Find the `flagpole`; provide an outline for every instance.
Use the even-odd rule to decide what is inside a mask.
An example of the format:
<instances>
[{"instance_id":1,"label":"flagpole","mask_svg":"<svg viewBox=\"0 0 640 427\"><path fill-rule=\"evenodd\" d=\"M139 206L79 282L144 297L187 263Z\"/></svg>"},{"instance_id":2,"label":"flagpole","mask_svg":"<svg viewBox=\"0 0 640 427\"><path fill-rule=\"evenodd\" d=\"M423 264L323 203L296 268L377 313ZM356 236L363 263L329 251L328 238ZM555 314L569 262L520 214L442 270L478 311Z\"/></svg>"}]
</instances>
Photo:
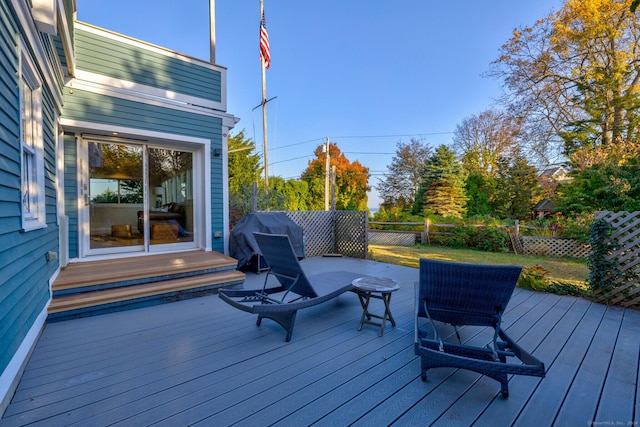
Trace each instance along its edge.
<instances>
[{"instance_id":1,"label":"flagpole","mask_svg":"<svg viewBox=\"0 0 640 427\"><path fill-rule=\"evenodd\" d=\"M267 125L266 106L267 102L266 97L266 73L265 60L261 58L262 89L262 109L263 131L263 153L264 161L265 191L267 194L269 190L268 175L268 153L267 130ZM264 9L263 0L260 0L260 18L262 21L264 14Z\"/></svg>"}]
</instances>

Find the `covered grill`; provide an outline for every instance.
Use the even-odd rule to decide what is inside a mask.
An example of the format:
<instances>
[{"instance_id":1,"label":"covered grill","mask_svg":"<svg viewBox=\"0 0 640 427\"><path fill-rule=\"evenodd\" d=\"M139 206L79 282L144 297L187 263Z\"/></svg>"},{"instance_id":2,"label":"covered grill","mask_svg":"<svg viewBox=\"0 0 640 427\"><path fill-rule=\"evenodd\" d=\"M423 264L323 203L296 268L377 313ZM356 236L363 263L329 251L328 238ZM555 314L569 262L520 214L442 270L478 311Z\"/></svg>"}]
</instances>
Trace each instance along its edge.
<instances>
[{"instance_id":1,"label":"covered grill","mask_svg":"<svg viewBox=\"0 0 640 427\"><path fill-rule=\"evenodd\" d=\"M254 271L259 271L267 269L268 267L262 258L259 248L253 235L254 232L259 232L273 234L284 234L288 235L293 247L296 256L300 259L304 258L304 250L303 229L295 223L283 212L254 212L248 214L237 223L232 230L230 235L229 246L230 256L238 260L238 268L248 268Z\"/></svg>"}]
</instances>

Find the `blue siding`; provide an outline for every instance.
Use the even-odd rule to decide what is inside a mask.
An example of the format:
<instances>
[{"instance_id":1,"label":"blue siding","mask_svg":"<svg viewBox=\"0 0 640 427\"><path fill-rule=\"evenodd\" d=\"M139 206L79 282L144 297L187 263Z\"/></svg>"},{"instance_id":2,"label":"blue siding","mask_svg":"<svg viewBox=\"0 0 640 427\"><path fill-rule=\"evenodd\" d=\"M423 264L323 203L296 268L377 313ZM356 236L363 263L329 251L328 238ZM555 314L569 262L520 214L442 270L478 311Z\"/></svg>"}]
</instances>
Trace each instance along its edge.
<instances>
[{"instance_id":1,"label":"blue siding","mask_svg":"<svg viewBox=\"0 0 640 427\"><path fill-rule=\"evenodd\" d=\"M64 138L64 198L65 214L69 219L69 230L68 234L69 258L76 258L79 256L78 227L78 201L77 197L78 193L77 178L77 146L75 136L72 134L65 133Z\"/></svg>"},{"instance_id":2,"label":"blue siding","mask_svg":"<svg viewBox=\"0 0 640 427\"><path fill-rule=\"evenodd\" d=\"M200 65L157 53L85 31L76 28L75 35L75 44L77 64L78 69L167 90L221 102L221 72L204 65Z\"/></svg>"},{"instance_id":3,"label":"blue siding","mask_svg":"<svg viewBox=\"0 0 640 427\"><path fill-rule=\"evenodd\" d=\"M58 231L56 223L55 162L55 144L54 125L57 115L50 88L46 86L46 79L42 78L45 85L43 89L43 130L45 153L44 159L45 174L46 228L27 232L21 232L19 116L19 103L17 86L18 60L15 42L19 29L6 2L0 2L0 9L0 373L4 370L30 330L49 297L48 282L58 266L57 262L46 262L46 251L58 251ZM53 46L45 45L47 52L52 52Z\"/></svg>"}]
</instances>

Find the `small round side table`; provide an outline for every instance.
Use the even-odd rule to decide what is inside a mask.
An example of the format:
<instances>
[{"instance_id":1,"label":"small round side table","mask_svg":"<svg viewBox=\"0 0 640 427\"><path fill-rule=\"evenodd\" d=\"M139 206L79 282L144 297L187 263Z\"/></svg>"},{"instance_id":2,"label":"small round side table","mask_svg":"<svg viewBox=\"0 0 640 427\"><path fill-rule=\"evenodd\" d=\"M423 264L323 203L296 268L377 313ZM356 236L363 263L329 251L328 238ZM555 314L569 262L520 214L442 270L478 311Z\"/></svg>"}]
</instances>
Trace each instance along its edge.
<instances>
[{"instance_id":1,"label":"small round side table","mask_svg":"<svg viewBox=\"0 0 640 427\"><path fill-rule=\"evenodd\" d=\"M393 279L387 278L365 277L356 278L352 283L354 289L358 295L363 310L358 331L362 330L363 324L369 324L380 327L379 336L383 335L386 322L390 321L393 327L396 325L390 310L390 306L391 294L400 288L400 284ZM369 305L371 298L383 300L385 309L383 315L373 314L369 312ZM373 318L382 319L379 323L371 320Z\"/></svg>"}]
</instances>

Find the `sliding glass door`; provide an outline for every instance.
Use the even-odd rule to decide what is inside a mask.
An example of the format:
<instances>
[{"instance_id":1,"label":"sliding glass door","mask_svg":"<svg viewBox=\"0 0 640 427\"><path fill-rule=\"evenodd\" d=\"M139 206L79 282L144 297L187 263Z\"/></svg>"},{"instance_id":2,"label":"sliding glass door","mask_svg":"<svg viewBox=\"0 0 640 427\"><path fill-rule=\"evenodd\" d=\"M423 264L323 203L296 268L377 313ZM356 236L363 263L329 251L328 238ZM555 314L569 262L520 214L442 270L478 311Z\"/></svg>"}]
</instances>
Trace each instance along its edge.
<instances>
[{"instance_id":1,"label":"sliding glass door","mask_svg":"<svg viewBox=\"0 0 640 427\"><path fill-rule=\"evenodd\" d=\"M154 245L177 243L193 242L193 187L192 183L193 169L193 153L159 148L149 148L148 152L150 200L150 206L148 214L149 244Z\"/></svg>"},{"instance_id":2,"label":"sliding glass door","mask_svg":"<svg viewBox=\"0 0 640 427\"><path fill-rule=\"evenodd\" d=\"M88 162L89 204L88 208L89 232L89 251L110 252L144 251L144 241L137 227L137 218L142 218L144 210L145 181L144 176L144 151L143 146L92 141L88 145Z\"/></svg>"},{"instance_id":3,"label":"sliding glass door","mask_svg":"<svg viewBox=\"0 0 640 427\"><path fill-rule=\"evenodd\" d=\"M84 254L89 255L168 250L195 247L194 227L193 153L168 147L157 147L125 141L112 141L105 139L86 139L86 171L80 191L84 196L84 225L79 230L83 230Z\"/></svg>"}]
</instances>

